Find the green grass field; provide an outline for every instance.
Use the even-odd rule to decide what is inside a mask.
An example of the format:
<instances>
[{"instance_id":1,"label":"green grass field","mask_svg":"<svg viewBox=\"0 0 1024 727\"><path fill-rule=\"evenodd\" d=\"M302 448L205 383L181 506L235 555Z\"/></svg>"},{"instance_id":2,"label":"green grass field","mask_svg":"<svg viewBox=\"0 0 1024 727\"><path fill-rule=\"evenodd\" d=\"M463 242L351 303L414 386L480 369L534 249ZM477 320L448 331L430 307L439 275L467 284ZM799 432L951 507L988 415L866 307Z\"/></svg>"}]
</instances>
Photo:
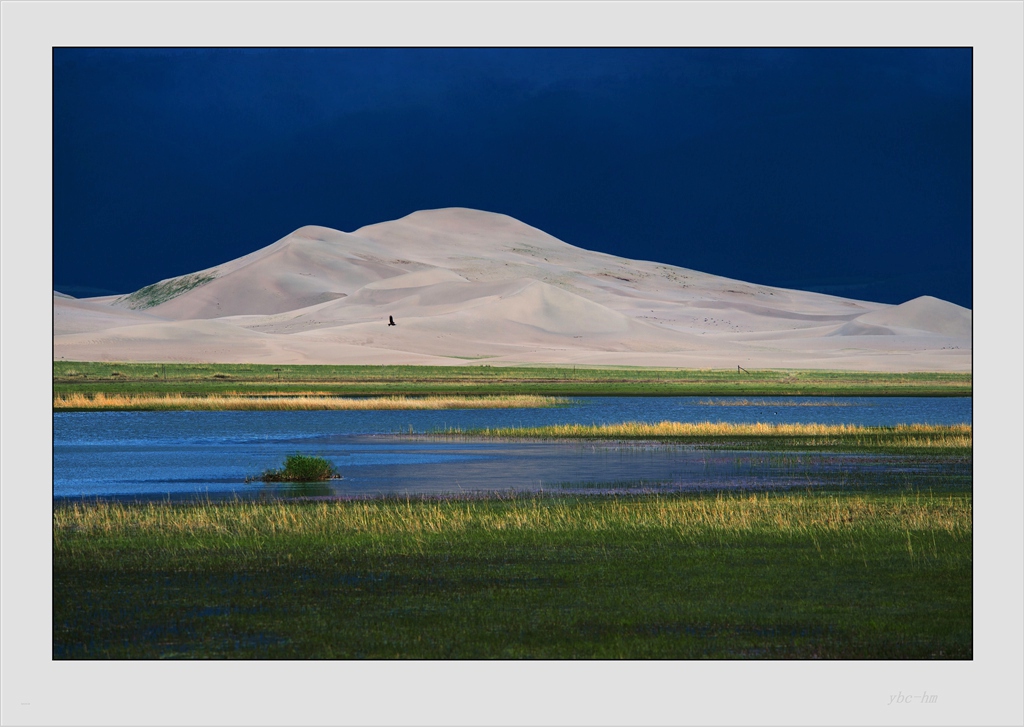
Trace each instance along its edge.
<instances>
[{"instance_id":1,"label":"green grass field","mask_svg":"<svg viewBox=\"0 0 1024 727\"><path fill-rule=\"evenodd\" d=\"M970 396L973 388L970 373L881 373L760 369L756 371L626 368L454 366L450 367L403 366L329 366L307 365L106 363L54 361L53 366L53 397L109 395L156 396L181 394L185 396L281 394L372 396L413 396L436 395L485 396L516 394L559 396Z\"/></svg>"},{"instance_id":2,"label":"green grass field","mask_svg":"<svg viewBox=\"0 0 1024 727\"><path fill-rule=\"evenodd\" d=\"M972 499L969 491L938 494L864 491L609 497L533 497L490 500L105 504L57 505L53 514L53 658L196 658L669 658L972 659Z\"/></svg>"}]
</instances>

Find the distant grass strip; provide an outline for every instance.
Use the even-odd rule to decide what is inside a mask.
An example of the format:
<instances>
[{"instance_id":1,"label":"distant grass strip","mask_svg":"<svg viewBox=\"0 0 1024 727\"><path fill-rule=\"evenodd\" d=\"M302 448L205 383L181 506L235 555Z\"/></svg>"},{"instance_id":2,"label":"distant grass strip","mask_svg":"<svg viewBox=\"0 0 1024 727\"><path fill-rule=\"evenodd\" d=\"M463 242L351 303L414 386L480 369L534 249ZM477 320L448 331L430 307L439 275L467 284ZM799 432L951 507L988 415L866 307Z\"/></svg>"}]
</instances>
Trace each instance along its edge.
<instances>
[{"instance_id":1,"label":"distant grass strip","mask_svg":"<svg viewBox=\"0 0 1024 727\"><path fill-rule=\"evenodd\" d=\"M973 445L971 425L931 425L913 424L888 427L872 427L855 425L797 424L776 424L766 423L744 424L702 422L696 423L664 421L656 424L636 422L602 425L568 424L526 428L518 427L471 429L451 428L431 433L437 436L457 436L512 439L582 439L649 440L712 445L741 446L768 450L805 448L816 450L857 451L970 453Z\"/></svg>"},{"instance_id":2,"label":"distant grass strip","mask_svg":"<svg viewBox=\"0 0 1024 727\"><path fill-rule=\"evenodd\" d=\"M749 397L778 396L971 396L973 376L969 373L916 372L900 373L781 369L752 370L625 367L607 368L572 366L388 366L148 363L120 362L53 361L53 385L56 396L73 393L166 394L208 395L241 392L252 394L296 392L316 389L351 396L416 395L471 395L528 394L554 396L730 396Z\"/></svg>"},{"instance_id":3,"label":"distant grass strip","mask_svg":"<svg viewBox=\"0 0 1024 727\"><path fill-rule=\"evenodd\" d=\"M763 407L841 407L850 406L850 402L840 402L832 400L821 400L801 401L778 399L769 400L761 399L750 400L746 399L720 399L716 400L701 400L698 404L706 406L740 406Z\"/></svg>"},{"instance_id":4,"label":"distant grass strip","mask_svg":"<svg viewBox=\"0 0 1024 727\"><path fill-rule=\"evenodd\" d=\"M60 505L53 510L53 658L138 658L765 658L970 659L972 655L972 500L970 494L782 493L626 497L518 497L482 500L384 500L304 503L260 502Z\"/></svg>"},{"instance_id":5,"label":"distant grass strip","mask_svg":"<svg viewBox=\"0 0 1024 727\"><path fill-rule=\"evenodd\" d=\"M226 411L233 410L398 410L486 409L495 408L532 408L558 406L567 403L565 399L531 395L479 396L435 396L417 397L395 396L359 399L325 395L290 396L214 395L203 396L167 395L108 395L98 391L93 395L75 393L54 396L53 410L150 410L155 411L178 410Z\"/></svg>"}]
</instances>

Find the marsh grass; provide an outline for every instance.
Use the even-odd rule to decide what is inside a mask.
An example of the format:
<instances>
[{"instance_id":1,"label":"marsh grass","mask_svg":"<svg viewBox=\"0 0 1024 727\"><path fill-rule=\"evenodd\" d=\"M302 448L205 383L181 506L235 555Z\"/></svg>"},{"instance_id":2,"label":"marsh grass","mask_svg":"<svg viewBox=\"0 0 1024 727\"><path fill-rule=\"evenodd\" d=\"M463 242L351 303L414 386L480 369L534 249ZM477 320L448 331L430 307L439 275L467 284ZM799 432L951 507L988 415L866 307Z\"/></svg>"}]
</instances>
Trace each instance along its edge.
<instances>
[{"instance_id":1,"label":"marsh grass","mask_svg":"<svg viewBox=\"0 0 1024 727\"><path fill-rule=\"evenodd\" d=\"M935 496L922 493L874 495L864 494L780 492L719 493L688 496L649 496L633 498L604 498L531 495L489 499L384 498L299 504L277 501L242 501L183 503L76 503L54 508L55 545L59 535L89 532L123 536L138 532L193 535L218 534L239 538L274 534L336 536L363 534L386 537L431 534L452 537L469 532L492 533L517 531L538 533L631 532L648 529L684 532L739 530L791 534L831 531L862 531L903 533L908 530L938 530L968 538L971 530L972 498L964 493ZM332 466L320 457L289 456L285 469L314 479L306 466L328 473Z\"/></svg>"},{"instance_id":2,"label":"marsh grass","mask_svg":"<svg viewBox=\"0 0 1024 727\"><path fill-rule=\"evenodd\" d=\"M264 482L285 482L308 483L340 478L340 475L326 458L297 454L287 456L283 469L266 471L258 478Z\"/></svg>"},{"instance_id":3,"label":"marsh grass","mask_svg":"<svg viewBox=\"0 0 1024 727\"><path fill-rule=\"evenodd\" d=\"M743 399L721 399L701 400L698 404L706 406L731 406L770 407L841 407L850 406L850 402L841 402L827 399L810 401L800 401L780 399L767 400L763 399Z\"/></svg>"},{"instance_id":4,"label":"marsh grass","mask_svg":"<svg viewBox=\"0 0 1024 727\"><path fill-rule=\"evenodd\" d=\"M547 407L564 405L568 400L552 397L525 395L481 396L472 397L453 396L345 398L331 395L308 393L301 395L230 395L187 396L180 394L158 395L138 395L106 394L101 391L93 394L73 393L54 396L53 404L54 410L146 410L155 411L186 410L215 411L238 410L258 411L273 410L420 410Z\"/></svg>"},{"instance_id":5,"label":"marsh grass","mask_svg":"<svg viewBox=\"0 0 1024 727\"><path fill-rule=\"evenodd\" d=\"M107 503L59 505L53 509L54 658L268 657L292 658L971 658L971 493L852 494L776 493L617 497L523 496L494 499L387 499L344 502Z\"/></svg>"},{"instance_id":6,"label":"marsh grass","mask_svg":"<svg viewBox=\"0 0 1024 727\"><path fill-rule=\"evenodd\" d=\"M914 424L879 427L856 425L755 423L747 424L702 422L698 423L665 421L658 423L629 422L618 424L594 425L571 424L536 427L515 427L472 429L449 428L431 433L438 437L465 437L511 439L602 440L647 440L698 444L708 446L757 448L769 451L776 449L798 449L875 452L936 453L970 453L973 444L971 424L931 425Z\"/></svg>"},{"instance_id":7,"label":"marsh grass","mask_svg":"<svg viewBox=\"0 0 1024 727\"><path fill-rule=\"evenodd\" d=\"M736 370L634 368L592 368L580 366L366 366L154 363L53 361L54 394L87 393L151 394L182 393L193 395L221 394L232 389L253 394L317 389L353 396L412 395L471 395L528 394L558 396L971 396L971 373L886 373L798 370L754 370L737 374ZM117 370L123 375L112 378L111 371Z\"/></svg>"}]
</instances>

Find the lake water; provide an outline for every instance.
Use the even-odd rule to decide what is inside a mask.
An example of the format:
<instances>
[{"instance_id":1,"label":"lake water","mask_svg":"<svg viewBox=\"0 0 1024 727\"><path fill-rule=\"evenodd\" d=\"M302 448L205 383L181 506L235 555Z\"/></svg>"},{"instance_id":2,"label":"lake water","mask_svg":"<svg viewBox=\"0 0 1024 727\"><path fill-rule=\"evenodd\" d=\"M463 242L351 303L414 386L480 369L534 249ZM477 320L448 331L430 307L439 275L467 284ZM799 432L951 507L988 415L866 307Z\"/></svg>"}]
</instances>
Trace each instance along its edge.
<instances>
[{"instance_id":1,"label":"lake water","mask_svg":"<svg viewBox=\"0 0 1024 727\"><path fill-rule=\"evenodd\" d=\"M580 442L563 443L442 440L413 436L451 427L470 428L578 423L587 424L675 421L703 422L838 423L870 425L971 423L971 398L748 398L746 406L726 397L581 398L566 407L542 409L414 411L217 412L54 412L54 498L120 497L150 499L189 497L252 497L266 494L315 496L422 495L565 489L577 492L627 491L727 487L778 487L835 484L873 473L905 478L937 476L928 468L949 467L876 455L710 452L683 446ZM282 465L285 456L295 453L327 457L339 468L345 479L305 486L246 484L245 478Z\"/></svg>"}]
</instances>

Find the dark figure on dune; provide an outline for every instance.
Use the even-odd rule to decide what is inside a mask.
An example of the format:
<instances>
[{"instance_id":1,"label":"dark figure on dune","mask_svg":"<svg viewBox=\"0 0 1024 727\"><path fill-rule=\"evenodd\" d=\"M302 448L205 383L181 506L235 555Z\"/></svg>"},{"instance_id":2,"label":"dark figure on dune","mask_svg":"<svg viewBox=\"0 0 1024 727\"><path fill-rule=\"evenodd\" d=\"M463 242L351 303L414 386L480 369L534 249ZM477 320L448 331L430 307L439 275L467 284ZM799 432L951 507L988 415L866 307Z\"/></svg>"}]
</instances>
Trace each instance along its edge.
<instances>
[{"instance_id":1,"label":"dark figure on dune","mask_svg":"<svg viewBox=\"0 0 1024 727\"><path fill-rule=\"evenodd\" d=\"M389 321L388 326L395 326L396 324L394 321L393 316L390 316L389 314Z\"/></svg>"}]
</instances>

